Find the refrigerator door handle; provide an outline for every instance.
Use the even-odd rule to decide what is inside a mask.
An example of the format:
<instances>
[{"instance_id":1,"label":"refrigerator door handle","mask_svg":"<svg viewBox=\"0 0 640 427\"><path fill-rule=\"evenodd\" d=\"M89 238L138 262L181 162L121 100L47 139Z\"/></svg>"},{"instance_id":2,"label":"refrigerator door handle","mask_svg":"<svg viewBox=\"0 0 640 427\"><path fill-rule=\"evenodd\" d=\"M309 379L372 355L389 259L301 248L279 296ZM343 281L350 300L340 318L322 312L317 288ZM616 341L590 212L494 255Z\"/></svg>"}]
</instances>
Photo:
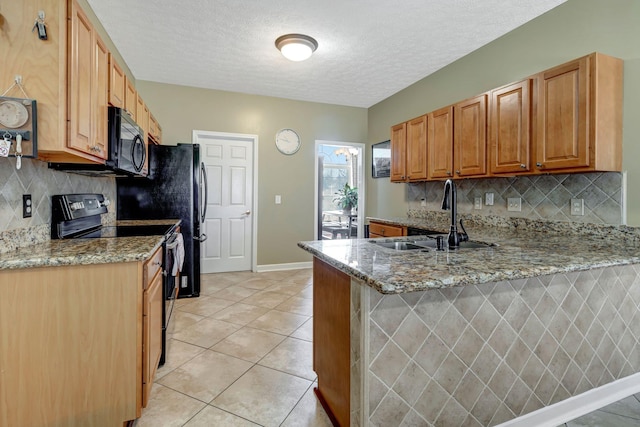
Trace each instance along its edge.
<instances>
[{"instance_id":1,"label":"refrigerator door handle","mask_svg":"<svg viewBox=\"0 0 640 427\"><path fill-rule=\"evenodd\" d=\"M207 240L207 235L204 233L203 233L196 237L194 237L194 240L198 241L203 242L206 240Z\"/></svg>"},{"instance_id":2,"label":"refrigerator door handle","mask_svg":"<svg viewBox=\"0 0 640 427\"><path fill-rule=\"evenodd\" d=\"M202 161L201 165L200 176L200 188L204 195L204 204L201 203L200 209L201 211L201 223L204 223L206 215L208 200L208 188L207 175L205 165ZM205 237L206 240L206 234Z\"/></svg>"}]
</instances>

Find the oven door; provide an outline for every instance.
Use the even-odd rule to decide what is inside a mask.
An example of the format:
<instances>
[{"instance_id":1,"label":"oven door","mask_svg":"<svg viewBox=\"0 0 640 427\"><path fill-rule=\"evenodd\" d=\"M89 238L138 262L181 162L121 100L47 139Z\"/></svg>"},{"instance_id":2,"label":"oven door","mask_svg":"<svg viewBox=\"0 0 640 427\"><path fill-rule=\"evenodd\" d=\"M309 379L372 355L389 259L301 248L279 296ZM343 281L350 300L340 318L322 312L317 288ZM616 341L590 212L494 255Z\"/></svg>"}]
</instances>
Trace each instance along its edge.
<instances>
[{"instance_id":1,"label":"oven door","mask_svg":"<svg viewBox=\"0 0 640 427\"><path fill-rule=\"evenodd\" d=\"M172 335L172 327L171 319L174 307L178 294L178 288L181 260L180 258L184 248L180 249L183 242L182 236L180 232L175 232L166 238L164 245L164 269L163 274L164 278L163 289L164 301L162 337L163 345L163 349L160 361L160 365L164 365L168 351L167 335Z\"/></svg>"}]
</instances>

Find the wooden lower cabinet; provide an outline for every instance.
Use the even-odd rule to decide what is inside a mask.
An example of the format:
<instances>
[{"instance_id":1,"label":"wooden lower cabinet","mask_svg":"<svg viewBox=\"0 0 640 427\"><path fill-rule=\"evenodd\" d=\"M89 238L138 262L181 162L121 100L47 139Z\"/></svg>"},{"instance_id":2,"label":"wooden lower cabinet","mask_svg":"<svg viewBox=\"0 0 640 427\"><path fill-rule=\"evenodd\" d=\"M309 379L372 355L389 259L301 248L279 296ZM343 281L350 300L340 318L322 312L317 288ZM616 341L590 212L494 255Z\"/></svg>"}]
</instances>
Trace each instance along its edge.
<instances>
[{"instance_id":1,"label":"wooden lower cabinet","mask_svg":"<svg viewBox=\"0 0 640 427\"><path fill-rule=\"evenodd\" d=\"M67 427L102 426L122 426L124 422L140 417L143 407L147 401L161 347L162 273L155 273L145 292L143 278L144 262L118 263L34 268L0 271L0 385L0 426L63 426Z\"/></svg>"},{"instance_id":2,"label":"wooden lower cabinet","mask_svg":"<svg viewBox=\"0 0 640 427\"><path fill-rule=\"evenodd\" d=\"M391 225L390 224L373 221L369 221L369 238L390 237L395 237L406 236L406 227Z\"/></svg>"},{"instance_id":3,"label":"wooden lower cabinet","mask_svg":"<svg viewBox=\"0 0 640 427\"><path fill-rule=\"evenodd\" d=\"M313 304L313 311L314 320L313 327L313 368L318 376L318 385L314 390L323 407L331 419L333 425L346 427L350 425L350 387L350 311L351 281L349 276L339 271L318 259L314 257L313 272L313 295L314 301L322 301L324 304Z\"/></svg>"},{"instance_id":4,"label":"wooden lower cabinet","mask_svg":"<svg viewBox=\"0 0 640 427\"><path fill-rule=\"evenodd\" d=\"M162 351L162 308L163 304L162 291L162 275L159 271L153 280L144 291L143 306L143 347L142 351L143 361L143 389L142 406L146 407L148 403L154 378L158 365Z\"/></svg>"}]
</instances>

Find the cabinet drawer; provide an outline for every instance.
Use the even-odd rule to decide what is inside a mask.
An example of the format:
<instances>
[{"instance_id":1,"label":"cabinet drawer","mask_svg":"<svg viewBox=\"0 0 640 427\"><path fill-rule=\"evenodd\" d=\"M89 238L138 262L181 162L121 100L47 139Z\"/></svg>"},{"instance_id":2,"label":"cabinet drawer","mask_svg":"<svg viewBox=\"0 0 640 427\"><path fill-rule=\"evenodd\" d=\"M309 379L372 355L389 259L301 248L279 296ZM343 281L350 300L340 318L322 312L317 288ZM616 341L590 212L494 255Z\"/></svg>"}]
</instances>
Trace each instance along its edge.
<instances>
[{"instance_id":1,"label":"cabinet drawer","mask_svg":"<svg viewBox=\"0 0 640 427\"><path fill-rule=\"evenodd\" d=\"M369 226L369 230L370 236L376 237L380 236L385 237L391 237L402 236L406 235L404 227L374 222L370 222Z\"/></svg>"},{"instance_id":2,"label":"cabinet drawer","mask_svg":"<svg viewBox=\"0 0 640 427\"><path fill-rule=\"evenodd\" d=\"M143 279L144 285L144 289L146 289L157 273L158 273L162 266L162 247L160 247L149 260L147 260L144 266Z\"/></svg>"}]
</instances>

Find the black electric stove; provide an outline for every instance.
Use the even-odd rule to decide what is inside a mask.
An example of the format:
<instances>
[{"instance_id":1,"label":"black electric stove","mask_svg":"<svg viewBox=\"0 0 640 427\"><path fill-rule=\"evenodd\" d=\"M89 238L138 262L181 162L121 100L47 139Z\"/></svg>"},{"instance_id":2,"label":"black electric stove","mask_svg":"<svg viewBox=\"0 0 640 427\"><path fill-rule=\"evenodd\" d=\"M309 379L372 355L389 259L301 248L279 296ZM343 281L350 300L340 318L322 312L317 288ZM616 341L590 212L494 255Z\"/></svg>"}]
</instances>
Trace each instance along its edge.
<instances>
[{"instance_id":1,"label":"black electric stove","mask_svg":"<svg viewBox=\"0 0 640 427\"><path fill-rule=\"evenodd\" d=\"M179 246L183 241L178 227L174 224L159 224L102 226L101 215L108 213L109 200L104 198L103 194L69 194L52 196L51 239L71 239L108 238L142 236L163 236L162 274L163 278L162 292L164 301L162 313L163 324L162 329L162 352L159 364L164 364L167 351L166 335L175 301L178 295L178 276L175 272L182 268L179 258ZM174 269L177 262L180 267Z\"/></svg>"},{"instance_id":2,"label":"black electric stove","mask_svg":"<svg viewBox=\"0 0 640 427\"><path fill-rule=\"evenodd\" d=\"M128 225L102 226L101 215L107 214L110 201L101 194L69 194L52 196L52 206L51 239L127 237L136 236L169 235L176 225L166 224Z\"/></svg>"}]
</instances>

